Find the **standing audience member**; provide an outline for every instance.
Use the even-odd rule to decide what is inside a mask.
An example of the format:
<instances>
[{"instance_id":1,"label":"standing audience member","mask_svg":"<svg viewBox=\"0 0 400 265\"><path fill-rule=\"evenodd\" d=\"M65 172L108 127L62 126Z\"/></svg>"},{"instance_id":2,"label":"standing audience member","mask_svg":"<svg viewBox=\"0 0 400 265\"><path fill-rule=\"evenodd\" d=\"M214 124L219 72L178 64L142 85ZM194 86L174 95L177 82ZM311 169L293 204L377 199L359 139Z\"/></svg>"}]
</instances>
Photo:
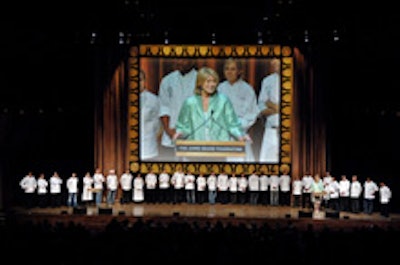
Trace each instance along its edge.
<instances>
[{"instance_id":1,"label":"standing audience member","mask_svg":"<svg viewBox=\"0 0 400 265\"><path fill-rule=\"evenodd\" d=\"M369 177L367 177L365 183L364 181L364 186L363 188L364 192L363 211L366 214L370 215L373 213L374 209L374 202L376 194L379 190L379 188L377 184Z\"/></svg>"},{"instance_id":2,"label":"standing audience member","mask_svg":"<svg viewBox=\"0 0 400 265\"><path fill-rule=\"evenodd\" d=\"M119 180L122 192L121 203L122 204L126 204L132 202L132 194L133 180L133 176L128 168L121 176Z\"/></svg>"},{"instance_id":3,"label":"standing audience member","mask_svg":"<svg viewBox=\"0 0 400 265\"><path fill-rule=\"evenodd\" d=\"M93 186L94 180L90 173L91 172L86 172L86 173L83 178L82 183L83 181L83 187L81 196L81 200L82 204L87 205L93 202Z\"/></svg>"},{"instance_id":4,"label":"standing audience member","mask_svg":"<svg viewBox=\"0 0 400 265\"><path fill-rule=\"evenodd\" d=\"M50 190L50 203L51 207L59 207L63 205L62 194L62 185L63 181L59 175L58 172L55 171L49 180Z\"/></svg>"},{"instance_id":5,"label":"standing audience member","mask_svg":"<svg viewBox=\"0 0 400 265\"><path fill-rule=\"evenodd\" d=\"M362 186L360 182L358 180L358 176L356 175L352 175L350 187L350 209L352 213L359 213L360 211L360 198L362 194Z\"/></svg>"},{"instance_id":6,"label":"standing audience member","mask_svg":"<svg viewBox=\"0 0 400 265\"><path fill-rule=\"evenodd\" d=\"M66 183L68 194L67 202L67 206L72 207L77 207L78 205L78 194L79 190L78 186L79 180L77 176L77 173L73 172L69 178L68 178Z\"/></svg>"},{"instance_id":7,"label":"standing audience member","mask_svg":"<svg viewBox=\"0 0 400 265\"><path fill-rule=\"evenodd\" d=\"M386 182L381 181L379 185L379 193L380 211L380 215L384 217L389 217L390 208L389 205L392 195L391 189L384 183Z\"/></svg>"},{"instance_id":8,"label":"standing audience member","mask_svg":"<svg viewBox=\"0 0 400 265\"><path fill-rule=\"evenodd\" d=\"M24 192L24 196L23 200L24 206L28 209L32 208L37 205L36 204L36 196L37 182L36 178L33 174L32 172L28 172L28 174L24 176L20 182L20 186L23 190Z\"/></svg>"}]
</instances>

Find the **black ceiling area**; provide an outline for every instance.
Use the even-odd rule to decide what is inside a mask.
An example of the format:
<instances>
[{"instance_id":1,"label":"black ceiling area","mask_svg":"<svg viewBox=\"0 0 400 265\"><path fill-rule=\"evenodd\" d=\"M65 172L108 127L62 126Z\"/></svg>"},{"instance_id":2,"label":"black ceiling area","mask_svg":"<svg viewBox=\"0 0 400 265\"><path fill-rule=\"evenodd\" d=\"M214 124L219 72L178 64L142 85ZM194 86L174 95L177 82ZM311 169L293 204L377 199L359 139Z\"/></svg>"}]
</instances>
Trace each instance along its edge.
<instances>
[{"instance_id":1,"label":"black ceiling area","mask_svg":"<svg viewBox=\"0 0 400 265\"><path fill-rule=\"evenodd\" d=\"M58 64L57 71L65 67L64 73L70 72L70 65L79 66L88 59L85 55L87 46L91 44L107 46L120 44L121 38L124 44L147 43L194 44L269 44L286 44L305 48L316 54L322 49L333 48L350 61L346 65L351 64L359 69L357 75L365 75L369 77L381 67L370 65L376 63L385 65L384 70L393 70L386 65L395 64L399 56L396 49L400 43L400 34L396 27L399 20L392 5L379 5L365 1L329 0L325 1L305 0L225 1L217 1L205 0L200 2L173 0L164 1L158 0L125 0L103 1L89 0L85 1L72 0L63 2L33 1L10 1L2 5L0 50L6 83L13 90L19 87L31 86L32 82L14 83L14 75L18 75L21 60L25 64L23 68L31 70L26 77L17 81L40 79L40 86L47 84L40 77L44 67L50 78L54 75L48 67L56 61L64 61L62 65ZM388 86L392 86L391 80L386 80ZM96 38L92 44L94 34Z\"/></svg>"},{"instance_id":2,"label":"black ceiling area","mask_svg":"<svg viewBox=\"0 0 400 265\"><path fill-rule=\"evenodd\" d=\"M95 46L107 47L120 45L119 39L123 36L123 44L164 44L167 39L169 44L210 44L214 41L220 45L241 44L282 44L300 47L324 67L315 78L319 80L321 89L329 90L331 101L331 126L336 138L332 140L333 151L342 161L343 165L337 165L338 170L367 165L371 159L376 161L389 152L390 164L398 164L397 154L400 110L399 101L393 94L397 91L398 82L394 77L398 75L400 32L397 28L399 18L392 4L379 5L375 2L334 0L277 0L219 1L139 0L87 1L70 0L66 1L6 1L1 4L0 45L1 71L0 108L2 115L6 117L0 139L4 150L29 151L32 158L43 156L43 160L62 160L80 149L92 147L93 91L93 81L103 73L93 73L90 51ZM75 139L80 145L64 144L62 153L50 156L54 147L41 145L50 139L55 142L68 138ZM35 123L26 115L31 123L18 127L22 114L43 115L41 123ZM92 160L90 151L79 153L78 158ZM375 164L376 171L380 170L388 161ZM28 137L21 132L37 130ZM95 43L91 43L93 34L97 35ZM371 141L374 146L363 151ZM389 151L380 146L390 146ZM70 138L67 132L73 132ZM307 34L308 42L304 41Z\"/></svg>"},{"instance_id":3,"label":"black ceiling area","mask_svg":"<svg viewBox=\"0 0 400 265\"><path fill-rule=\"evenodd\" d=\"M399 57L400 32L396 29L399 19L392 5L379 5L365 1L328 0L324 1L309 0L221 1L206 0L197 2L175 0L161 1L154 0L144 1L139 0L87 1L70 0L61 2L35 1L14 1L3 4L0 28L1 36L0 43L1 71L4 89L0 91L0 107L19 108L25 105L57 105L64 104L76 106L75 89L83 91L75 82L90 88L89 74L91 70L89 52L92 46L117 46L121 44L127 45L145 43L162 44L167 42L171 44L284 44L300 47L312 57L329 65L329 74L335 81L326 80L331 84L339 82L333 93L337 95L347 94L350 104L362 98L367 106L361 106L361 109L381 109L389 105L391 111L399 109L396 97L387 97L397 84L396 80L389 77L397 75L397 64ZM377 86L382 93L371 93ZM83 106L87 98L81 97Z\"/></svg>"},{"instance_id":4,"label":"black ceiling area","mask_svg":"<svg viewBox=\"0 0 400 265\"><path fill-rule=\"evenodd\" d=\"M305 31L309 32L315 42L330 42L335 32L349 41L354 39L374 41L375 37L384 38L397 33L385 31L394 28L396 17L391 6L379 5L362 1L329 0L325 1L305 0L271 0L257 1L253 0L241 2L231 1L216 1L206 0L198 2L174 0L162 1L151 0L147 1L132 0L99 1L91 0L83 1L71 0L62 2L32 1L17 1L4 4L2 29L10 37L17 37L13 40L7 39L7 42L19 41L40 42L41 38L28 35L40 31L54 41L71 42L84 42L92 32L97 32L104 42L111 43L118 40L118 33L123 32L132 35L134 41L158 43L163 41L166 33L174 43L209 43L214 33L218 43L229 44L233 43L246 44L256 43L261 34L266 41L295 43L303 41Z\"/></svg>"}]
</instances>

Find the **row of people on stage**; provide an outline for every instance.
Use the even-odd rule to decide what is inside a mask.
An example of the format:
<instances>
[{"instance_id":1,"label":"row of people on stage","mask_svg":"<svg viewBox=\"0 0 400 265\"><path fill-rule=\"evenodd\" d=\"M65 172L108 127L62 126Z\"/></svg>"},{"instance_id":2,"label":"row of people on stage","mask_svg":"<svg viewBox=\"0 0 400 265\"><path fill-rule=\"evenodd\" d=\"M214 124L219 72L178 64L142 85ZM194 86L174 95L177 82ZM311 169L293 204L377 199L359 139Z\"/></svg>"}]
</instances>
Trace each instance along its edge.
<instances>
[{"instance_id":1,"label":"row of people on stage","mask_svg":"<svg viewBox=\"0 0 400 265\"><path fill-rule=\"evenodd\" d=\"M314 203L318 203L322 207L336 211L347 211L345 212L372 214L377 203L375 198L378 198L378 203L380 207L380 212L382 216L389 217L389 203L392 197L392 191L383 180L378 184L368 176L363 183L359 180L357 175L352 175L350 180L345 174L341 175L339 180L328 172L322 177L318 174L312 175L307 172L301 179L297 177L293 179L292 185L293 205L297 207L310 208L314 208Z\"/></svg>"},{"instance_id":2,"label":"row of people on stage","mask_svg":"<svg viewBox=\"0 0 400 265\"><path fill-rule=\"evenodd\" d=\"M289 206L307 208L312 209L315 201L320 202L321 206L327 209L357 213L362 211L367 214L371 214L374 210L375 198L378 197L382 215L389 216L389 203L392 196L390 188L382 181L378 184L368 177L362 185L357 176L353 174L350 181L345 174L338 180L328 172L321 178L319 174L312 175L308 173L304 174L301 178L297 177L292 178L289 174L268 174L253 172L249 174L229 174L225 172L196 175L189 171L178 170L171 174L166 171L161 172L157 175L153 170L147 173L136 173L135 176L128 170L118 176L114 169L109 170L108 174L104 175L100 169L96 169L92 176L88 171L80 181L76 173L72 173L66 181L66 201L62 199L63 180L56 172L47 180L42 172L37 179L30 171L20 182L20 186L24 190L26 207L37 206L41 207L66 205L74 207L78 206L78 202L84 204L92 203L99 205L105 201L109 206L114 204L120 191L120 203L124 204L132 202L161 203L223 203L282 206Z\"/></svg>"},{"instance_id":3,"label":"row of people on stage","mask_svg":"<svg viewBox=\"0 0 400 265\"><path fill-rule=\"evenodd\" d=\"M96 169L95 174L86 173L81 182L75 172L66 180L66 203L62 202L63 181L56 171L47 181L42 172L37 180L31 171L20 181L20 185L24 192L26 205L29 208L36 206L58 206L65 205L74 207L78 206L78 201L84 204L92 202L98 205L105 202L109 205L113 205L120 190L120 204L134 202L139 203L143 202L150 203L224 203L275 205L290 205L291 178L288 174L278 175L269 175L263 174L259 175L254 172L250 174L228 174L224 172L218 174L212 173L195 175L188 171L177 170L172 175L165 171L158 174L152 171L145 174L141 173L133 174L128 170L119 177L112 168L107 175L103 174L100 169ZM36 201L37 205L32 204ZM37 200L33 198L37 196Z\"/></svg>"}]
</instances>

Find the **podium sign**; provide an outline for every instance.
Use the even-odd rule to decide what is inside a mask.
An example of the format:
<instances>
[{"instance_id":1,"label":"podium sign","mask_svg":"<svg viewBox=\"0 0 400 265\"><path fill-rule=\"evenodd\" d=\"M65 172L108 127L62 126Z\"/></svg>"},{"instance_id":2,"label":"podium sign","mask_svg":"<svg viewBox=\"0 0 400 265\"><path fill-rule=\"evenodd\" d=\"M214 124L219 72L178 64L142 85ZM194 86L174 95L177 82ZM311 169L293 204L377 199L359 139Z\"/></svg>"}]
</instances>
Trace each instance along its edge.
<instances>
[{"instance_id":1,"label":"podium sign","mask_svg":"<svg viewBox=\"0 0 400 265\"><path fill-rule=\"evenodd\" d=\"M175 144L176 146L176 156L181 157L191 157L195 156L200 157L245 157L245 147L246 143L243 141L206 141L184 140L177 140Z\"/></svg>"}]
</instances>

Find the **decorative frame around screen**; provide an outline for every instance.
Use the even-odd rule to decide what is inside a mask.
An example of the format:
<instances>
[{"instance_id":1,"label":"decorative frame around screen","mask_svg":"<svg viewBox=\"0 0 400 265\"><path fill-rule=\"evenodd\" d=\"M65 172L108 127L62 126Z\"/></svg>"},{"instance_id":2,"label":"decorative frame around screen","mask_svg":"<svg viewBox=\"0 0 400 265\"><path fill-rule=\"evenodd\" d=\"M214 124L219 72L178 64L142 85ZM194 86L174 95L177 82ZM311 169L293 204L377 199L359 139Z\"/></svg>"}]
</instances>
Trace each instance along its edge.
<instances>
[{"instance_id":1,"label":"decorative frame around screen","mask_svg":"<svg viewBox=\"0 0 400 265\"><path fill-rule=\"evenodd\" d=\"M129 72L129 88L128 103L129 119L128 123L129 161L130 170L133 172L139 172L146 173L151 170L158 173L165 169L171 173L180 168L184 170L189 170L195 174L202 173L208 173L212 171L218 173L224 171L228 173L249 173L254 171L261 172L268 174L275 174L287 170L291 171L292 155L291 153L293 116L292 111L293 99L294 69L293 50L290 46L272 45L154 45L144 44L131 47L128 64ZM177 58L181 57L188 58L204 59L209 58L226 58L230 57L241 58L251 58L262 59L277 58L281 59L281 119L280 138L281 142L280 149L280 163L276 164L252 163L176 162L145 162L140 160L139 149L140 143L139 126L140 122L139 103L139 81L140 59L145 57L154 58Z\"/></svg>"}]
</instances>

